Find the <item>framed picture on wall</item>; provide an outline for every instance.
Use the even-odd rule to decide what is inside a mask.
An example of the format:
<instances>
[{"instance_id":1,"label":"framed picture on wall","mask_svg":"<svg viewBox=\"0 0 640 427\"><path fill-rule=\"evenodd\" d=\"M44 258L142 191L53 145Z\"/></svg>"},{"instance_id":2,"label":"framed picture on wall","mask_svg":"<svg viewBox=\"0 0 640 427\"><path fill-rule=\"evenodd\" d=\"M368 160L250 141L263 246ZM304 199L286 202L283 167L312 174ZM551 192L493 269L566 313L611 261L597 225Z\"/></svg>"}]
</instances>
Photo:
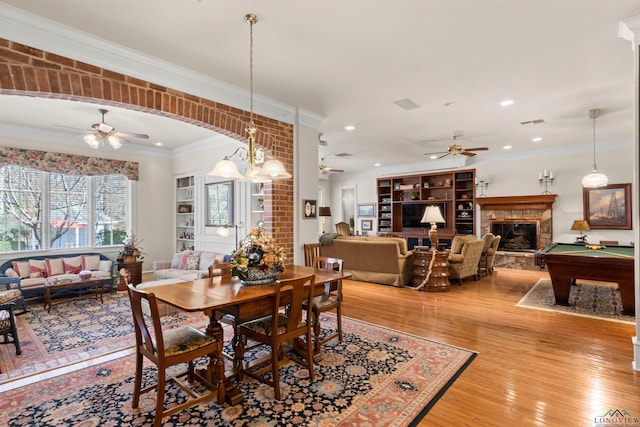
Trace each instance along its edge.
<instances>
[{"instance_id":1,"label":"framed picture on wall","mask_svg":"<svg viewBox=\"0 0 640 427\"><path fill-rule=\"evenodd\" d=\"M357 212L359 217L374 217L375 215L375 203L364 203L362 204L358 204L357 208L358 208Z\"/></svg>"},{"instance_id":2,"label":"framed picture on wall","mask_svg":"<svg viewBox=\"0 0 640 427\"><path fill-rule=\"evenodd\" d=\"M361 230L364 231L370 231L372 230L373 220L364 219L362 220L361 221Z\"/></svg>"},{"instance_id":3,"label":"framed picture on wall","mask_svg":"<svg viewBox=\"0 0 640 427\"><path fill-rule=\"evenodd\" d=\"M631 212L631 183L613 184L597 188L583 188L584 219L588 222L591 229L621 229L628 230L632 228Z\"/></svg>"},{"instance_id":4,"label":"framed picture on wall","mask_svg":"<svg viewBox=\"0 0 640 427\"><path fill-rule=\"evenodd\" d=\"M303 217L306 219L312 218L316 218L317 216L317 200L303 199Z\"/></svg>"}]
</instances>

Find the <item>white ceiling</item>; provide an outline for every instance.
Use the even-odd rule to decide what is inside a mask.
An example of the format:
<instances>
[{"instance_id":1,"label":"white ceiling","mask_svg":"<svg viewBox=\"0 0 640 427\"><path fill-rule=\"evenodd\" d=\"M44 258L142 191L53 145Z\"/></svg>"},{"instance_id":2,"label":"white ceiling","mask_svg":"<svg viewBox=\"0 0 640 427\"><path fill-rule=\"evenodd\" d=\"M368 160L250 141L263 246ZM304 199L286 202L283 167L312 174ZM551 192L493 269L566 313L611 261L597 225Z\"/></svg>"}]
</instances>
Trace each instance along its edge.
<instances>
[{"instance_id":1,"label":"white ceiling","mask_svg":"<svg viewBox=\"0 0 640 427\"><path fill-rule=\"evenodd\" d=\"M84 0L4 0L0 7L6 14L13 6L105 40L248 90L249 27L242 19L247 12L257 13L260 20L254 27L254 85L256 94L308 111L322 118L318 131L329 144L318 153L331 166L353 172L379 162L384 166L429 161L423 153L445 150L453 133L465 133L457 142L466 147L488 146L490 150L478 156L502 154L504 145L511 145L514 153L576 145L591 150L592 126L588 111L593 108L602 109L597 124L597 142L605 149L608 144L633 143L633 55L630 42L617 37L620 21L640 14L640 0L288 0L160 0L152 1L106 0L95 2ZM65 133L81 142L81 132L60 126L84 129L101 120L96 105L1 96L0 124L4 127L25 126ZM121 131L150 134L150 141L131 141L148 145L160 141L169 149L211 136L211 131L149 114L107 106L110 111L105 120ZM421 107L407 112L392 103L408 97ZM522 126L521 122L544 118L545 124ZM515 105L501 108L499 101L513 98ZM332 154L348 152L354 156L336 159ZM348 133L343 126L353 124L357 130ZM544 138L540 143L530 141L535 135Z\"/></svg>"}]
</instances>

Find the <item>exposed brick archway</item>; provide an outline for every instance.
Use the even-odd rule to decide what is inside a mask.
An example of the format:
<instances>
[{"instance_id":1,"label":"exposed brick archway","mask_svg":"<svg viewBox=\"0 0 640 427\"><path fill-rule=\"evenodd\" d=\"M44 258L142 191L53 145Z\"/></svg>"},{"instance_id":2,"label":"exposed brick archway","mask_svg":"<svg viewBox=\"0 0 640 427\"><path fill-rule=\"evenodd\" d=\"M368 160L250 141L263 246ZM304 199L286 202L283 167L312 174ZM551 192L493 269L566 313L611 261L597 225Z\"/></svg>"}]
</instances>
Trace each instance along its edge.
<instances>
[{"instance_id":1,"label":"exposed brick archway","mask_svg":"<svg viewBox=\"0 0 640 427\"><path fill-rule=\"evenodd\" d=\"M240 141L244 141L245 127L249 120L249 112L203 98L44 51L4 39L0 39L0 93L7 95L41 97L97 103L138 110L160 115L210 129ZM265 209L271 213L265 215L265 225L272 230L281 245L286 248L288 258L293 260L293 179L273 181L270 201L265 197ZM293 170L293 125L255 114L253 118L258 129L257 140L258 145L271 151L289 170Z\"/></svg>"}]
</instances>

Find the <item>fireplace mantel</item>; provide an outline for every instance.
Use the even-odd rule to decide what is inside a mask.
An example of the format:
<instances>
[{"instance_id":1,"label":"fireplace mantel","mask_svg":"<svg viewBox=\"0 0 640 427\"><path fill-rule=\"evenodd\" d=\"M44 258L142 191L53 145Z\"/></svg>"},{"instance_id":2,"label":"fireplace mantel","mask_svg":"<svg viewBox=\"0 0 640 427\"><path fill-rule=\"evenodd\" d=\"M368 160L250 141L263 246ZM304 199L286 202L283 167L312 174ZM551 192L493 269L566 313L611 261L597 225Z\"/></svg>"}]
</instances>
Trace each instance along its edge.
<instances>
[{"instance_id":1,"label":"fireplace mantel","mask_svg":"<svg viewBox=\"0 0 640 427\"><path fill-rule=\"evenodd\" d=\"M476 197L476 203L482 207L482 209L495 210L528 209L551 209L557 195L555 194L547 194L543 195L515 196L487 197Z\"/></svg>"}]
</instances>

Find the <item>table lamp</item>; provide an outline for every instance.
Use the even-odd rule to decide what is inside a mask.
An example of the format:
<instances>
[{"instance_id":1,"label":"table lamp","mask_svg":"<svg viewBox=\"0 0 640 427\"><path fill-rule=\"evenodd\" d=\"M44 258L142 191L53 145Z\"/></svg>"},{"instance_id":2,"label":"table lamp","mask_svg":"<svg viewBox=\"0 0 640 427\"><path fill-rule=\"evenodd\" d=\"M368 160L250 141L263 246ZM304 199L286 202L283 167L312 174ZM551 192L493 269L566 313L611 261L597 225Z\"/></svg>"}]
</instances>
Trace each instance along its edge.
<instances>
[{"instance_id":1,"label":"table lamp","mask_svg":"<svg viewBox=\"0 0 640 427\"><path fill-rule=\"evenodd\" d=\"M571 227L571 230L578 230L580 231L580 235L576 238L576 243L587 243L586 238L587 240L587 235L583 235L582 232L585 231L589 231L590 227L587 221L585 220L574 220L574 221Z\"/></svg>"},{"instance_id":2,"label":"table lamp","mask_svg":"<svg viewBox=\"0 0 640 427\"><path fill-rule=\"evenodd\" d=\"M438 239L436 222L444 223L445 221L440 210L438 206L433 205L427 207L422 218L420 222L423 223L431 223L431 227L429 231L429 237L431 244L432 250L437 251Z\"/></svg>"},{"instance_id":3,"label":"table lamp","mask_svg":"<svg viewBox=\"0 0 640 427\"><path fill-rule=\"evenodd\" d=\"M322 219L322 232L324 235L325 231L325 217L330 217L331 215L330 207L319 207L318 212L318 217L319 215Z\"/></svg>"}]
</instances>

